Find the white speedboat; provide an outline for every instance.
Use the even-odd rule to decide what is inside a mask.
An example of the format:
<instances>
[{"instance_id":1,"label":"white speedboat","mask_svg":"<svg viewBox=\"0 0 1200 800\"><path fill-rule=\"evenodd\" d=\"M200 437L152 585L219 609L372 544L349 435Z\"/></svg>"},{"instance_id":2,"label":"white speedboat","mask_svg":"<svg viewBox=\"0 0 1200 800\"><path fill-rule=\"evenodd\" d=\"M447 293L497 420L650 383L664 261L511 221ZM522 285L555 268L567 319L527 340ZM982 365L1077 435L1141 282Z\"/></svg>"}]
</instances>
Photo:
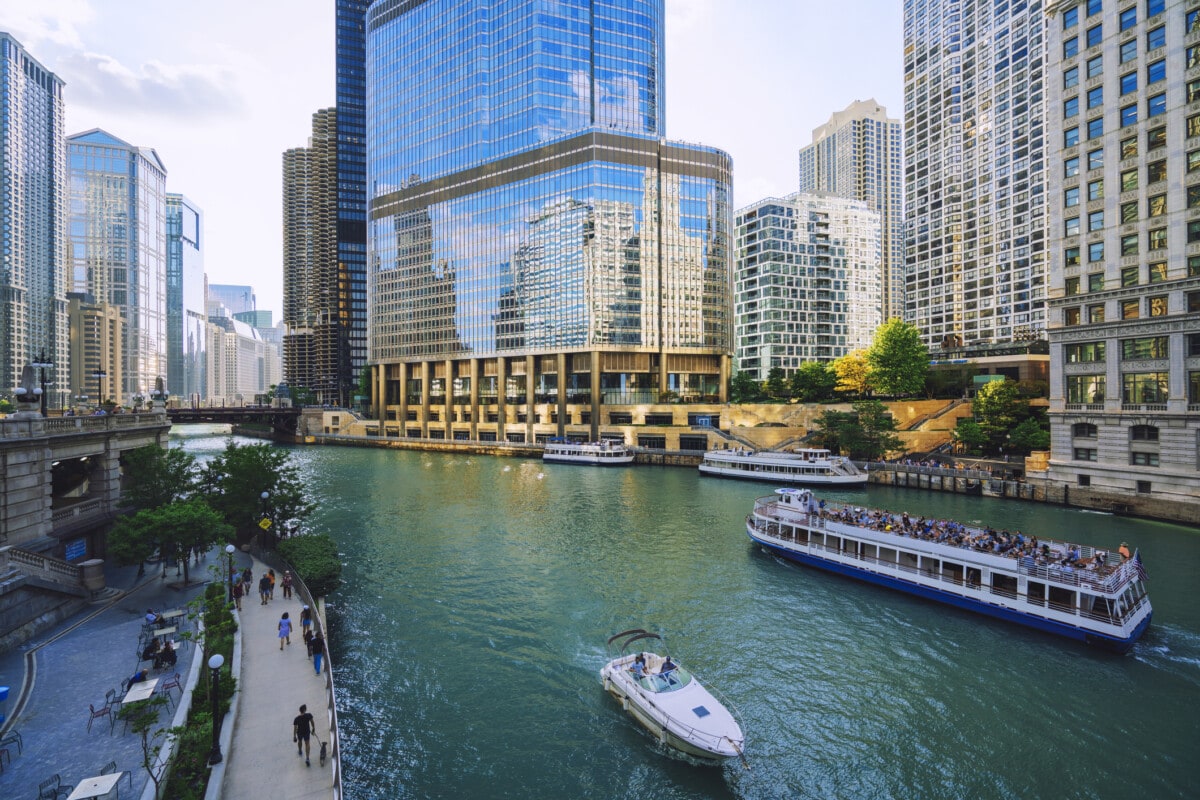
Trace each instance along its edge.
<instances>
[{"instance_id":1,"label":"white speedboat","mask_svg":"<svg viewBox=\"0 0 1200 800\"><path fill-rule=\"evenodd\" d=\"M586 443L552 439L544 444L543 463L557 463L608 466L628 465L634 461L634 454L623 442L605 441Z\"/></svg>"},{"instance_id":2,"label":"white speedboat","mask_svg":"<svg viewBox=\"0 0 1200 800\"><path fill-rule=\"evenodd\" d=\"M683 753L708 761L719 761L733 757L743 757L744 735L735 714L706 689L692 673L671 661L661 637L641 629L633 629L615 635L608 640L609 649L615 656L600 670L603 685L642 726L663 743ZM639 645L655 645L663 654L639 649Z\"/></svg>"},{"instance_id":3,"label":"white speedboat","mask_svg":"<svg viewBox=\"0 0 1200 800\"><path fill-rule=\"evenodd\" d=\"M818 448L801 448L790 452L758 451L733 448L706 452L698 470L703 474L721 477L799 484L853 486L865 485L869 479L867 473L861 470L848 458L832 454L830 450Z\"/></svg>"}]
</instances>

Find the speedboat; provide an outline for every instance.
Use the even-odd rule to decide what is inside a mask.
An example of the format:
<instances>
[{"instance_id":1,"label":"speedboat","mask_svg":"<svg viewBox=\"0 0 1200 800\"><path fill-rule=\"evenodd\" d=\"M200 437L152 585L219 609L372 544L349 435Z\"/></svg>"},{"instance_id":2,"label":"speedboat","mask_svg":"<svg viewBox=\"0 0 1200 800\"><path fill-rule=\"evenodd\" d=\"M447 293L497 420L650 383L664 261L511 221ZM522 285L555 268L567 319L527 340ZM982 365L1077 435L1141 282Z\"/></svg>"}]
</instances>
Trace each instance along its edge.
<instances>
[{"instance_id":1,"label":"speedboat","mask_svg":"<svg viewBox=\"0 0 1200 800\"><path fill-rule=\"evenodd\" d=\"M622 704L622 708L664 744L693 757L707 761L719 762L732 757L743 758L744 735L734 712L710 693L690 671L672 661L661 636L642 629L631 629L608 638L609 653L614 656L600 671L604 688ZM654 652L643 647L653 647L664 652Z\"/></svg>"}]
</instances>

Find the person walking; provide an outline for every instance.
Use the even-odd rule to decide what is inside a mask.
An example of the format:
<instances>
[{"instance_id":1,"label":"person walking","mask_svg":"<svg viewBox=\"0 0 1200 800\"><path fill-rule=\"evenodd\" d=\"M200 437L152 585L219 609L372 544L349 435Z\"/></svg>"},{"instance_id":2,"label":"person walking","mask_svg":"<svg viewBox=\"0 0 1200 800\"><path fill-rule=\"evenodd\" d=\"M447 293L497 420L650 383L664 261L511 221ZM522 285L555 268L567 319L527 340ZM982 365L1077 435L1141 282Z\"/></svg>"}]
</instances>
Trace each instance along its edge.
<instances>
[{"instance_id":1,"label":"person walking","mask_svg":"<svg viewBox=\"0 0 1200 800\"><path fill-rule=\"evenodd\" d=\"M268 572L269 587L268 594L268 600L273 600L273 595L276 582L275 570L271 569Z\"/></svg>"},{"instance_id":2,"label":"person walking","mask_svg":"<svg viewBox=\"0 0 1200 800\"><path fill-rule=\"evenodd\" d=\"M300 617L302 631L308 631L312 628L313 618L312 611L308 605L303 605Z\"/></svg>"},{"instance_id":3,"label":"person walking","mask_svg":"<svg viewBox=\"0 0 1200 800\"><path fill-rule=\"evenodd\" d=\"M293 727L294 732L293 740L298 746L298 755L304 755L306 766L311 766L310 757L310 736L315 733L315 721L313 715L306 710L306 705L301 704L299 708L299 714L294 718Z\"/></svg>"},{"instance_id":4,"label":"person walking","mask_svg":"<svg viewBox=\"0 0 1200 800\"><path fill-rule=\"evenodd\" d=\"M247 598L251 592L251 588L253 584L252 570L250 567L246 567L243 571L241 577L243 585L243 593Z\"/></svg>"},{"instance_id":5,"label":"person walking","mask_svg":"<svg viewBox=\"0 0 1200 800\"><path fill-rule=\"evenodd\" d=\"M285 643L290 646L290 634L292 626L292 622L289 618L289 613L285 611L282 616L278 624L278 637L280 640L280 650L283 651Z\"/></svg>"},{"instance_id":6,"label":"person walking","mask_svg":"<svg viewBox=\"0 0 1200 800\"><path fill-rule=\"evenodd\" d=\"M311 644L312 648L315 673L318 677L321 675L322 660L325 641L323 636L319 629L315 629Z\"/></svg>"},{"instance_id":7,"label":"person walking","mask_svg":"<svg viewBox=\"0 0 1200 800\"><path fill-rule=\"evenodd\" d=\"M235 604L237 610L242 611L242 598L244 594L244 588L243 584L240 580L233 585L232 591Z\"/></svg>"},{"instance_id":8,"label":"person walking","mask_svg":"<svg viewBox=\"0 0 1200 800\"><path fill-rule=\"evenodd\" d=\"M260 579L259 583L260 605L267 605L269 600L270 592L270 583L269 578L265 573Z\"/></svg>"},{"instance_id":9,"label":"person walking","mask_svg":"<svg viewBox=\"0 0 1200 800\"><path fill-rule=\"evenodd\" d=\"M293 580L290 571L285 571L284 575L282 579L283 598L288 599L292 598L292 590Z\"/></svg>"}]
</instances>

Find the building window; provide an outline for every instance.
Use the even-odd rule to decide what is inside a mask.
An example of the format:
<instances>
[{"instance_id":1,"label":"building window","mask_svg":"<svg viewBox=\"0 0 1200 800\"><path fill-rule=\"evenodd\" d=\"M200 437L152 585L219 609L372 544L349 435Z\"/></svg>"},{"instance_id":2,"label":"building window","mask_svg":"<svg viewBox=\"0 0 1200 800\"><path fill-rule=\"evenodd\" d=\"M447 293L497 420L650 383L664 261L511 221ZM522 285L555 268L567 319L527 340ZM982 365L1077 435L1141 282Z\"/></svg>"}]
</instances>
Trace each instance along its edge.
<instances>
[{"instance_id":1,"label":"building window","mask_svg":"<svg viewBox=\"0 0 1200 800\"><path fill-rule=\"evenodd\" d=\"M1135 124L1138 119L1138 109L1136 104L1131 104L1122 107L1120 110L1120 123L1121 127L1126 127Z\"/></svg>"},{"instance_id":2,"label":"building window","mask_svg":"<svg viewBox=\"0 0 1200 800\"><path fill-rule=\"evenodd\" d=\"M1191 10L1186 13L1185 22L1185 33L1189 34L1200 28L1200 10Z\"/></svg>"},{"instance_id":3,"label":"building window","mask_svg":"<svg viewBox=\"0 0 1200 800\"><path fill-rule=\"evenodd\" d=\"M1106 377L1102 374L1095 375L1066 375L1066 388L1067 396L1066 403L1099 403L1104 401Z\"/></svg>"},{"instance_id":4,"label":"building window","mask_svg":"<svg viewBox=\"0 0 1200 800\"><path fill-rule=\"evenodd\" d=\"M1137 72L1131 72L1120 77L1120 94L1125 95L1137 91Z\"/></svg>"},{"instance_id":5,"label":"building window","mask_svg":"<svg viewBox=\"0 0 1200 800\"><path fill-rule=\"evenodd\" d=\"M1166 35L1165 26L1159 26L1147 32L1146 37L1147 44L1146 47L1148 52L1165 46L1166 40Z\"/></svg>"},{"instance_id":6,"label":"building window","mask_svg":"<svg viewBox=\"0 0 1200 800\"><path fill-rule=\"evenodd\" d=\"M1091 232L1102 230L1104 226L1104 212L1100 210L1091 212L1088 215L1088 230Z\"/></svg>"},{"instance_id":7,"label":"building window","mask_svg":"<svg viewBox=\"0 0 1200 800\"><path fill-rule=\"evenodd\" d=\"M1165 214L1167 207L1167 194L1158 194L1150 197L1147 202L1147 213L1149 217L1157 217Z\"/></svg>"},{"instance_id":8,"label":"building window","mask_svg":"<svg viewBox=\"0 0 1200 800\"><path fill-rule=\"evenodd\" d=\"M1120 240L1121 254L1123 256L1137 255L1139 251L1139 236L1135 233L1133 234L1122 235ZM1136 268L1132 268L1134 269L1136 274Z\"/></svg>"},{"instance_id":9,"label":"building window","mask_svg":"<svg viewBox=\"0 0 1200 800\"><path fill-rule=\"evenodd\" d=\"M1187 224L1187 242L1190 243L1200 242L1200 220L1190 221Z\"/></svg>"},{"instance_id":10,"label":"building window","mask_svg":"<svg viewBox=\"0 0 1200 800\"><path fill-rule=\"evenodd\" d=\"M1078 206L1080 202L1080 191L1078 187L1072 187L1064 191L1064 204L1067 208Z\"/></svg>"},{"instance_id":11,"label":"building window","mask_svg":"<svg viewBox=\"0 0 1200 800\"><path fill-rule=\"evenodd\" d=\"M1072 8L1068 9L1063 13L1063 30L1067 30L1078 25L1078 14L1079 10L1076 6Z\"/></svg>"},{"instance_id":12,"label":"building window","mask_svg":"<svg viewBox=\"0 0 1200 800\"><path fill-rule=\"evenodd\" d=\"M1138 319L1140 316L1140 301L1136 300L1125 300L1120 302L1121 310L1121 319L1126 320Z\"/></svg>"},{"instance_id":13,"label":"building window","mask_svg":"<svg viewBox=\"0 0 1200 800\"><path fill-rule=\"evenodd\" d=\"M1189 138L1200 136L1200 114L1188 116L1186 123L1186 133ZM1077 137L1077 128L1076 131L1076 144L1078 140Z\"/></svg>"},{"instance_id":14,"label":"building window","mask_svg":"<svg viewBox=\"0 0 1200 800\"><path fill-rule=\"evenodd\" d=\"M1103 117L1098 117L1088 121L1087 126L1087 137L1089 140L1098 138L1102 136L1104 131Z\"/></svg>"},{"instance_id":15,"label":"building window","mask_svg":"<svg viewBox=\"0 0 1200 800\"><path fill-rule=\"evenodd\" d=\"M1126 159L1138 156L1137 135L1123 139L1120 143L1121 159Z\"/></svg>"},{"instance_id":16,"label":"building window","mask_svg":"<svg viewBox=\"0 0 1200 800\"><path fill-rule=\"evenodd\" d=\"M1098 24L1087 30L1086 35L1086 45L1088 48L1101 44L1103 37L1102 24Z\"/></svg>"},{"instance_id":17,"label":"building window","mask_svg":"<svg viewBox=\"0 0 1200 800\"><path fill-rule=\"evenodd\" d=\"M1136 7L1131 7L1120 12L1119 19L1119 30L1124 31L1134 26L1137 21L1137 11Z\"/></svg>"},{"instance_id":18,"label":"building window","mask_svg":"<svg viewBox=\"0 0 1200 800\"><path fill-rule=\"evenodd\" d=\"M1156 426L1150 425L1134 425L1129 429L1130 441L1159 441L1159 430Z\"/></svg>"},{"instance_id":19,"label":"building window","mask_svg":"<svg viewBox=\"0 0 1200 800\"><path fill-rule=\"evenodd\" d=\"M1066 59L1071 58L1077 55L1079 50L1079 41L1077 35L1064 40L1063 45L1063 58Z\"/></svg>"},{"instance_id":20,"label":"building window","mask_svg":"<svg viewBox=\"0 0 1200 800\"><path fill-rule=\"evenodd\" d=\"M1187 259L1187 277L1195 277L1200 276L1200 256L1189 256Z\"/></svg>"},{"instance_id":21,"label":"building window","mask_svg":"<svg viewBox=\"0 0 1200 800\"><path fill-rule=\"evenodd\" d=\"M1075 66L1064 71L1063 76L1063 89L1071 89L1078 85L1079 81L1079 68Z\"/></svg>"},{"instance_id":22,"label":"building window","mask_svg":"<svg viewBox=\"0 0 1200 800\"><path fill-rule=\"evenodd\" d=\"M1136 190L1139 184L1138 179L1138 172L1136 168L1128 170L1122 172L1120 177L1121 181L1121 192Z\"/></svg>"},{"instance_id":23,"label":"building window","mask_svg":"<svg viewBox=\"0 0 1200 800\"><path fill-rule=\"evenodd\" d=\"M1088 306L1088 320L1090 324L1104 323L1105 319L1105 308L1103 304L1097 304Z\"/></svg>"},{"instance_id":24,"label":"building window","mask_svg":"<svg viewBox=\"0 0 1200 800\"><path fill-rule=\"evenodd\" d=\"M1077 476L1077 484L1081 487L1090 487L1090 476L1081 474Z\"/></svg>"},{"instance_id":25,"label":"building window","mask_svg":"<svg viewBox=\"0 0 1200 800\"><path fill-rule=\"evenodd\" d=\"M1120 219L1122 224L1136 222L1138 218L1138 205L1137 201L1130 201L1121 204L1119 209L1120 213Z\"/></svg>"},{"instance_id":26,"label":"building window","mask_svg":"<svg viewBox=\"0 0 1200 800\"><path fill-rule=\"evenodd\" d=\"M1164 336L1146 337L1121 340L1122 354L1122 361L1133 360L1162 359L1169 358L1169 338Z\"/></svg>"},{"instance_id":27,"label":"building window","mask_svg":"<svg viewBox=\"0 0 1200 800\"><path fill-rule=\"evenodd\" d=\"M1098 242L1092 242L1088 244L1089 258L1089 262L1093 263L1102 261L1104 257L1104 244L1103 240Z\"/></svg>"},{"instance_id":28,"label":"building window","mask_svg":"<svg viewBox=\"0 0 1200 800\"><path fill-rule=\"evenodd\" d=\"M1078 276L1067 277L1064 283L1064 288L1066 296L1074 296L1080 294L1081 290L1081 282ZM1079 255L1077 247L1074 254L1075 260L1075 265L1078 265Z\"/></svg>"},{"instance_id":29,"label":"building window","mask_svg":"<svg viewBox=\"0 0 1200 800\"><path fill-rule=\"evenodd\" d=\"M1155 453L1139 452L1135 451L1130 453L1131 459L1130 464L1138 466L1144 466L1159 467L1159 455ZM1139 481L1139 492L1141 492L1141 485L1143 482Z\"/></svg>"},{"instance_id":30,"label":"building window","mask_svg":"<svg viewBox=\"0 0 1200 800\"><path fill-rule=\"evenodd\" d=\"M1167 175L1165 160L1157 160L1159 161L1150 162L1147 167L1147 175L1148 183L1152 184L1159 181L1165 180Z\"/></svg>"},{"instance_id":31,"label":"building window","mask_svg":"<svg viewBox=\"0 0 1200 800\"><path fill-rule=\"evenodd\" d=\"M1074 448L1074 460L1081 461L1091 461L1093 462L1097 460L1097 450L1094 448Z\"/></svg>"},{"instance_id":32,"label":"building window","mask_svg":"<svg viewBox=\"0 0 1200 800\"><path fill-rule=\"evenodd\" d=\"M1161 115L1166 111L1166 93L1160 93L1149 98L1147 102L1147 117L1152 118ZM1192 90L1192 84L1188 85L1189 97Z\"/></svg>"},{"instance_id":33,"label":"building window","mask_svg":"<svg viewBox=\"0 0 1200 800\"><path fill-rule=\"evenodd\" d=\"M1104 152L1103 148L1100 148L1089 151L1088 156L1088 170L1094 170L1103 168L1104 162Z\"/></svg>"},{"instance_id":34,"label":"building window","mask_svg":"<svg viewBox=\"0 0 1200 800\"><path fill-rule=\"evenodd\" d=\"M1064 309L1064 325L1069 326L1078 326L1081 322L1081 313L1079 307L1073 307Z\"/></svg>"},{"instance_id":35,"label":"building window","mask_svg":"<svg viewBox=\"0 0 1200 800\"><path fill-rule=\"evenodd\" d=\"M1193 371L1188 374L1189 384L1189 405L1200 404L1200 372Z\"/></svg>"},{"instance_id":36,"label":"building window","mask_svg":"<svg viewBox=\"0 0 1200 800\"><path fill-rule=\"evenodd\" d=\"M1187 335L1187 357L1193 357L1200 356L1200 333ZM1196 376L1200 376L1200 372L1194 372L1189 375Z\"/></svg>"},{"instance_id":37,"label":"building window","mask_svg":"<svg viewBox=\"0 0 1200 800\"><path fill-rule=\"evenodd\" d=\"M1136 286L1139 282L1139 267L1138 266L1126 267L1121 269L1121 287Z\"/></svg>"},{"instance_id":38,"label":"building window","mask_svg":"<svg viewBox=\"0 0 1200 800\"><path fill-rule=\"evenodd\" d=\"M1187 309L1188 313L1193 313L1200 312L1200 292L1188 292L1185 296Z\"/></svg>"},{"instance_id":39,"label":"building window","mask_svg":"<svg viewBox=\"0 0 1200 800\"><path fill-rule=\"evenodd\" d=\"M1068 267L1079 266L1081 262L1080 257L1080 248L1077 246L1064 249L1064 266ZM1078 278L1068 278L1067 282L1069 286L1071 280L1075 280L1076 289L1078 289ZM1073 294L1069 290L1067 294Z\"/></svg>"},{"instance_id":40,"label":"building window","mask_svg":"<svg viewBox=\"0 0 1200 800\"><path fill-rule=\"evenodd\" d=\"M1080 233L1080 217L1072 217L1072 218L1065 220L1065 236L1074 236ZM1078 248L1076 248L1076 263L1078 263Z\"/></svg>"},{"instance_id":41,"label":"building window","mask_svg":"<svg viewBox=\"0 0 1200 800\"><path fill-rule=\"evenodd\" d=\"M1088 60L1086 64L1087 72L1087 78L1091 79L1102 74L1103 70L1103 59L1102 55L1096 55Z\"/></svg>"},{"instance_id":42,"label":"building window","mask_svg":"<svg viewBox=\"0 0 1200 800\"><path fill-rule=\"evenodd\" d=\"M1091 273L1087 276L1088 280L1088 292L1093 293L1103 291L1104 287L1104 273Z\"/></svg>"},{"instance_id":43,"label":"building window","mask_svg":"<svg viewBox=\"0 0 1200 800\"><path fill-rule=\"evenodd\" d=\"M1167 280L1167 261L1149 263L1148 268L1149 283L1153 284L1165 281Z\"/></svg>"},{"instance_id":44,"label":"building window","mask_svg":"<svg viewBox=\"0 0 1200 800\"><path fill-rule=\"evenodd\" d=\"M1165 0L1147 0L1146 7L1146 13L1147 19L1163 12L1165 7Z\"/></svg>"},{"instance_id":45,"label":"building window","mask_svg":"<svg viewBox=\"0 0 1200 800\"><path fill-rule=\"evenodd\" d=\"M1091 89L1087 93L1087 108L1090 109L1098 107L1103 105L1103 87L1096 87Z\"/></svg>"},{"instance_id":46,"label":"building window","mask_svg":"<svg viewBox=\"0 0 1200 800\"><path fill-rule=\"evenodd\" d=\"M1067 345L1063 348L1067 363L1078 363L1101 362L1105 361L1105 341L1096 341Z\"/></svg>"},{"instance_id":47,"label":"building window","mask_svg":"<svg viewBox=\"0 0 1200 800\"><path fill-rule=\"evenodd\" d=\"M1121 44L1119 58L1120 63L1126 63L1137 58L1137 39L1132 39Z\"/></svg>"},{"instance_id":48,"label":"building window","mask_svg":"<svg viewBox=\"0 0 1200 800\"><path fill-rule=\"evenodd\" d=\"M1123 402L1127 404L1147 404L1166 403L1168 395L1167 372L1153 372L1151 373L1128 373L1122 375L1123 385Z\"/></svg>"},{"instance_id":49,"label":"building window","mask_svg":"<svg viewBox=\"0 0 1200 800\"><path fill-rule=\"evenodd\" d=\"M1065 160L1064 163L1064 177L1073 177L1079 175L1080 161L1079 157L1073 157Z\"/></svg>"},{"instance_id":50,"label":"building window","mask_svg":"<svg viewBox=\"0 0 1200 800\"><path fill-rule=\"evenodd\" d=\"M1152 482L1148 481L1139 481L1136 482L1136 491L1140 494L1150 494L1152 491Z\"/></svg>"},{"instance_id":51,"label":"building window","mask_svg":"<svg viewBox=\"0 0 1200 800\"><path fill-rule=\"evenodd\" d=\"M1188 186L1186 196L1188 208L1196 208L1200 207L1200 184Z\"/></svg>"},{"instance_id":52,"label":"building window","mask_svg":"<svg viewBox=\"0 0 1200 800\"><path fill-rule=\"evenodd\" d=\"M1187 170L1189 173L1200 169L1200 150L1192 150L1187 153Z\"/></svg>"},{"instance_id":53,"label":"building window","mask_svg":"<svg viewBox=\"0 0 1200 800\"><path fill-rule=\"evenodd\" d=\"M1154 296L1148 298L1149 316L1153 317L1166 316L1168 313L1168 297L1164 295Z\"/></svg>"},{"instance_id":54,"label":"building window","mask_svg":"<svg viewBox=\"0 0 1200 800\"><path fill-rule=\"evenodd\" d=\"M1088 0L1086 6L1087 12L1087 16L1090 17L1098 13L1102 10L1102 0Z\"/></svg>"},{"instance_id":55,"label":"building window","mask_svg":"<svg viewBox=\"0 0 1200 800\"><path fill-rule=\"evenodd\" d=\"M1073 97L1063 102L1063 119L1078 116L1079 106L1079 101L1078 97Z\"/></svg>"},{"instance_id":56,"label":"building window","mask_svg":"<svg viewBox=\"0 0 1200 800\"><path fill-rule=\"evenodd\" d=\"M1091 423L1077 423L1073 425L1073 436L1076 438L1090 438L1095 439L1098 435L1098 429L1096 425Z\"/></svg>"},{"instance_id":57,"label":"building window","mask_svg":"<svg viewBox=\"0 0 1200 800\"><path fill-rule=\"evenodd\" d=\"M1077 125L1064 130L1064 147L1070 147L1078 145L1079 141L1079 129ZM1188 135L1200 135L1200 115L1195 116L1197 133ZM1189 118L1189 130L1191 130L1191 121Z\"/></svg>"},{"instance_id":58,"label":"building window","mask_svg":"<svg viewBox=\"0 0 1200 800\"><path fill-rule=\"evenodd\" d=\"M1166 63L1165 59L1161 59L1152 63L1147 66L1147 82L1148 86L1165 80L1166 76Z\"/></svg>"},{"instance_id":59,"label":"building window","mask_svg":"<svg viewBox=\"0 0 1200 800\"><path fill-rule=\"evenodd\" d=\"M1166 126L1161 126L1147 132L1147 146L1148 150L1152 150L1166 146Z\"/></svg>"},{"instance_id":60,"label":"building window","mask_svg":"<svg viewBox=\"0 0 1200 800\"><path fill-rule=\"evenodd\" d=\"M1104 185L1103 179L1099 179L1094 181L1090 181L1087 185L1088 191L1088 200L1091 201L1103 199L1104 195L1103 189Z\"/></svg>"}]
</instances>

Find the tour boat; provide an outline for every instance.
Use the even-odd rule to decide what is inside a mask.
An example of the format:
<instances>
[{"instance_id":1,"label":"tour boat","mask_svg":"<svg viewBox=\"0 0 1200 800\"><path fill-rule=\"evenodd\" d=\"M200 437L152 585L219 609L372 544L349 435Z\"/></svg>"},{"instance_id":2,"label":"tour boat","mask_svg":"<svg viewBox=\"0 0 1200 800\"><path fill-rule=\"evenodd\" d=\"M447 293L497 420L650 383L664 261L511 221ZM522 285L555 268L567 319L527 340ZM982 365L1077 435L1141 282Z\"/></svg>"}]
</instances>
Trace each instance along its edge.
<instances>
[{"instance_id":1,"label":"tour boat","mask_svg":"<svg viewBox=\"0 0 1200 800\"><path fill-rule=\"evenodd\" d=\"M604 688L618 700L626 711L662 743L690 756L707 761L720 761L733 757L742 758L744 738L740 724L731 707L727 708L689 671L671 661L660 635L634 628L608 638L609 653L615 656L600 671ZM663 650L664 654L633 648L637 642Z\"/></svg>"},{"instance_id":2,"label":"tour boat","mask_svg":"<svg viewBox=\"0 0 1200 800\"><path fill-rule=\"evenodd\" d=\"M819 503L809 490L787 488L757 499L745 525L750 538L770 552L787 559L1123 653L1128 651L1150 625L1152 610L1140 555L1115 555L1094 547L1002 531L849 506L834 507Z\"/></svg>"},{"instance_id":3,"label":"tour boat","mask_svg":"<svg viewBox=\"0 0 1200 800\"><path fill-rule=\"evenodd\" d=\"M631 464L634 460L634 453L622 442L604 441L585 443L560 440L550 440L544 444L543 463L555 463L612 466Z\"/></svg>"},{"instance_id":4,"label":"tour boat","mask_svg":"<svg viewBox=\"0 0 1200 800\"><path fill-rule=\"evenodd\" d=\"M702 474L724 477L786 483L849 486L861 486L867 483L869 476L846 457L833 455L828 449L802 448L790 452L754 451L735 448L707 451L699 467Z\"/></svg>"}]
</instances>

